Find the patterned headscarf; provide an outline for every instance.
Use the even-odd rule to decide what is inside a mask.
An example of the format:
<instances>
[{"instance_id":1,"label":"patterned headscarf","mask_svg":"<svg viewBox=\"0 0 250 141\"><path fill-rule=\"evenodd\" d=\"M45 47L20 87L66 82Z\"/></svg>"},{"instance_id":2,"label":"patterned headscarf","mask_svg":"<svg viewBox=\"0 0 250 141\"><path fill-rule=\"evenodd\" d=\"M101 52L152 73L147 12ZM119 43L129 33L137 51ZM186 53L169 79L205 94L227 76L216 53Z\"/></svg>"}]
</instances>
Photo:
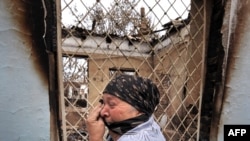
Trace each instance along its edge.
<instances>
[{"instance_id":1,"label":"patterned headscarf","mask_svg":"<svg viewBox=\"0 0 250 141\"><path fill-rule=\"evenodd\" d=\"M158 105L160 96L159 91L156 85L149 79L136 76L132 75L121 74L116 77L110 81L106 87L103 92L103 94L107 93L115 96L128 103L134 107L139 111L144 113L149 116L154 112L156 106Z\"/></svg>"}]
</instances>

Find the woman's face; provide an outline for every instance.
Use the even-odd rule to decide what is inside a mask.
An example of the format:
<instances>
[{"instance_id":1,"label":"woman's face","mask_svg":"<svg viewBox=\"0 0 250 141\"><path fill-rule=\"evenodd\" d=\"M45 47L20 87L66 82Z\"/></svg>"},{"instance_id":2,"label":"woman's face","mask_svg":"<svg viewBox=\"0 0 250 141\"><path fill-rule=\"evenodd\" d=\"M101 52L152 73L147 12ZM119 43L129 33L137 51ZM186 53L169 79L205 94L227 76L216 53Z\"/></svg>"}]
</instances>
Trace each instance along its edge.
<instances>
[{"instance_id":1,"label":"woman's face","mask_svg":"<svg viewBox=\"0 0 250 141\"><path fill-rule=\"evenodd\" d=\"M122 121L127 119L135 117L139 115L140 115L139 111L134 108L134 107L127 103L128 102L123 101L117 97L109 94L103 94L103 98L104 106L100 113L101 117L103 117L104 118L106 122L110 123Z\"/></svg>"}]
</instances>

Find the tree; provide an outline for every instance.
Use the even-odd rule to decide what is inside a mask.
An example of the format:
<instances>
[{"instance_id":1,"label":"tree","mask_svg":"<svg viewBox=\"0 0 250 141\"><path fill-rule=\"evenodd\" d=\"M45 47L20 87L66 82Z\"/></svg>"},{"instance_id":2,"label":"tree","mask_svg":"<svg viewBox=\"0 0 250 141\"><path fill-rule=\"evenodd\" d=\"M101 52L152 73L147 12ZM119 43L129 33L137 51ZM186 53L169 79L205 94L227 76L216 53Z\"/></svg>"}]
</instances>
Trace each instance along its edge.
<instances>
[{"instance_id":1,"label":"tree","mask_svg":"<svg viewBox=\"0 0 250 141\"><path fill-rule=\"evenodd\" d=\"M112 34L121 36L132 35L136 35L140 32L142 28L145 28L145 23L147 24L146 28L151 30L153 26L151 26L151 19L146 16L142 17L141 13L135 8L138 7L138 0L115 0L109 4L111 6L104 6L101 1L102 0L98 0L91 6L87 6L86 3L80 2L72 2L74 1L68 2L64 1L65 5L64 9L71 13L70 17L75 20L69 25L72 27L79 27L87 30L91 32L90 34L94 33L101 34ZM93 2L88 2L91 3ZM143 20L143 25L142 23Z\"/></svg>"},{"instance_id":2,"label":"tree","mask_svg":"<svg viewBox=\"0 0 250 141\"><path fill-rule=\"evenodd\" d=\"M116 2L111 4L111 8L109 10L108 16L107 16L109 20L108 21L109 28L110 32L115 34L125 36L123 35L134 34L138 31L136 31L136 27L138 27L140 20L140 15L135 9L136 5L135 0L121 0L120 2L116 1Z\"/></svg>"},{"instance_id":3,"label":"tree","mask_svg":"<svg viewBox=\"0 0 250 141\"><path fill-rule=\"evenodd\" d=\"M132 35L138 34L139 26L140 28L141 16L140 14L135 8L137 4L135 0L115 0L114 3L111 3L110 7L106 8L99 2L95 3L91 11L88 18L92 20L92 22L91 29L96 33L101 34L105 33L119 35L119 36ZM149 24L150 24L150 20L147 18Z\"/></svg>"}]
</instances>

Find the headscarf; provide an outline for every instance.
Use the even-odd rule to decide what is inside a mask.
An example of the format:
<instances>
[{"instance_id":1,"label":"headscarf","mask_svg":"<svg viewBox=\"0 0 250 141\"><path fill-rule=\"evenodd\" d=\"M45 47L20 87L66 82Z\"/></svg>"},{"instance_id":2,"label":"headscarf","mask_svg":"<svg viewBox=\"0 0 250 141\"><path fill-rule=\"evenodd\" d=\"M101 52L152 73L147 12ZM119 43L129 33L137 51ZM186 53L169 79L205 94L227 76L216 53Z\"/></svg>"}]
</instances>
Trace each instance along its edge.
<instances>
[{"instance_id":1,"label":"headscarf","mask_svg":"<svg viewBox=\"0 0 250 141\"><path fill-rule=\"evenodd\" d=\"M103 92L105 95L105 93L113 95L128 103L134 107L139 111L146 114L146 115L151 116L159 102L159 98L160 96L159 91L157 87L150 79L132 75L121 74L111 80L107 85Z\"/></svg>"}]
</instances>

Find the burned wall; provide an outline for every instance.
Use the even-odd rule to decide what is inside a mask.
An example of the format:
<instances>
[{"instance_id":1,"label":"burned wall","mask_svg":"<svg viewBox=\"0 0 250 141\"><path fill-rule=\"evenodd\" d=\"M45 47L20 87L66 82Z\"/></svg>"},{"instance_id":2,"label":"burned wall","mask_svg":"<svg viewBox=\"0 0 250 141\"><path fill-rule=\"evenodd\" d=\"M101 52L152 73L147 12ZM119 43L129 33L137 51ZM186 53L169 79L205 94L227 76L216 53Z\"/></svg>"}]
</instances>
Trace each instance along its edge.
<instances>
[{"instance_id":1,"label":"burned wall","mask_svg":"<svg viewBox=\"0 0 250 141\"><path fill-rule=\"evenodd\" d=\"M44 18L42 18L44 13L44 8L41 1L31 2L26 0L20 1L12 1L4 0L0 2L1 8L0 32L1 64L0 70L1 78L0 84L1 98L0 102L1 108L0 113L1 115L0 140L50 140L50 114L49 101L48 58L43 37L45 31L44 28Z\"/></svg>"}]
</instances>

